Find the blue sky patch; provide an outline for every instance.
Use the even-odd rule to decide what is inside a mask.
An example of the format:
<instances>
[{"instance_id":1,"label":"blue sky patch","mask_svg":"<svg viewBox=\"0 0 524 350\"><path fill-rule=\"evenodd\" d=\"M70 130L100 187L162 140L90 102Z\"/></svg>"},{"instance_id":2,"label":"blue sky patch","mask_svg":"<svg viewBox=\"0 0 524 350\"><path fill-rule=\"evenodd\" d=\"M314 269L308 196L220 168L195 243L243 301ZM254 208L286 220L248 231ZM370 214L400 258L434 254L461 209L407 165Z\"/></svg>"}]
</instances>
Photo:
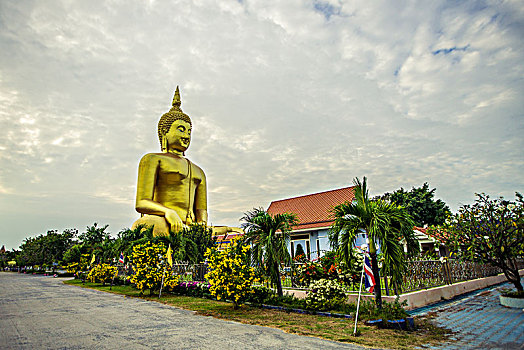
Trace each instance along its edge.
<instances>
[{"instance_id":1,"label":"blue sky patch","mask_svg":"<svg viewBox=\"0 0 524 350\"><path fill-rule=\"evenodd\" d=\"M469 47L469 45L462 47L457 47L455 46L451 48L441 49L436 50L432 52L433 55L437 55L442 53L442 54L446 55L452 52L457 51L466 51Z\"/></svg>"},{"instance_id":2,"label":"blue sky patch","mask_svg":"<svg viewBox=\"0 0 524 350\"><path fill-rule=\"evenodd\" d=\"M394 76L398 76L399 72L401 68L401 66L399 66L394 72Z\"/></svg>"},{"instance_id":3,"label":"blue sky patch","mask_svg":"<svg viewBox=\"0 0 524 350\"><path fill-rule=\"evenodd\" d=\"M321 12L328 21L332 15L336 15L340 14L340 9L336 8L332 5L326 2L321 1L317 1L315 0L314 3L314 8L317 12Z\"/></svg>"}]
</instances>

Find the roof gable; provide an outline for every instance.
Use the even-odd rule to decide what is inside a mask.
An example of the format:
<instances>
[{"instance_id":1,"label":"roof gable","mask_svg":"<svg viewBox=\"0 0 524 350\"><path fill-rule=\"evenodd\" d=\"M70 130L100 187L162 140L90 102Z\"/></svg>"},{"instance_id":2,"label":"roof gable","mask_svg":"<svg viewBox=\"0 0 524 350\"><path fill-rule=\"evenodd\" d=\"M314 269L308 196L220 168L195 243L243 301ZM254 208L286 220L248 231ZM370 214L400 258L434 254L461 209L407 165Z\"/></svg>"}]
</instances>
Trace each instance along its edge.
<instances>
[{"instance_id":1,"label":"roof gable","mask_svg":"<svg viewBox=\"0 0 524 350\"><path fill-rule=\"evenodd\" d=\"M272 201L267 211L272 215L287 213L296 213L299 223L294 229L302 229L328 227L333 223L334 219L331 210L337 205L347 201L351 202L354 198L354 186L312 194L287 199Z\"/></svg>"}]
</instances>

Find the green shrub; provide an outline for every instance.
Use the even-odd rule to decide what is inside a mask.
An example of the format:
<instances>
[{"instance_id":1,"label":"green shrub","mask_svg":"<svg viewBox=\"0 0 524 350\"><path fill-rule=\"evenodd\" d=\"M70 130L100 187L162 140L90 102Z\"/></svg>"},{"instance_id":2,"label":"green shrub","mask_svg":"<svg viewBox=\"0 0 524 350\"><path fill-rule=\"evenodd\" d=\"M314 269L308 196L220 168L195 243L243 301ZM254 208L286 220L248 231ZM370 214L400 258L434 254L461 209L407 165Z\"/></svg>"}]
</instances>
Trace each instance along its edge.
<instances>
[{"instance_id":1,"label":"green shrub","mask_svg":"<svg viewBox=\"0 0 524 350\"><path fill-rule=\"evenodd\" d=\"M382 300L382 309L378 309L375 304L374 300L361 300L360 304L359 319L362 319L363 321L370 320L383 319L384 321L389 320L395 320L402 319L408 316L407 312L402 308L407 305L407 301L404 301L402 304L398 302L398 296L395 301L391 303Z\"/></svg>"},{"instance_id":2,"label":"green shrub","mask_svg":"<svg viewBox=\"0 0 524 350\"><path fill-rule=\"evenodd\" d=\"M251 303L256 304L258 305L267 303L271 299L276 297L276 293L271 289L264 286L253 286L252 289L253 293L248 297L247 301Z\"/></svg>"},{"instance_id":3,"label":"green shrub","mask_svg":"<svg viewBox=\"0 0 524 350\"><path fill-rule=\"evenodd\" d=\"M272 294L266 299L265 304L276 306L281 306L286 308L301 309L305 309L305 300L297 298L293 295L287 294L282 295L284 296L278 296L276 293Z\"/></svg>"}]
</instances>

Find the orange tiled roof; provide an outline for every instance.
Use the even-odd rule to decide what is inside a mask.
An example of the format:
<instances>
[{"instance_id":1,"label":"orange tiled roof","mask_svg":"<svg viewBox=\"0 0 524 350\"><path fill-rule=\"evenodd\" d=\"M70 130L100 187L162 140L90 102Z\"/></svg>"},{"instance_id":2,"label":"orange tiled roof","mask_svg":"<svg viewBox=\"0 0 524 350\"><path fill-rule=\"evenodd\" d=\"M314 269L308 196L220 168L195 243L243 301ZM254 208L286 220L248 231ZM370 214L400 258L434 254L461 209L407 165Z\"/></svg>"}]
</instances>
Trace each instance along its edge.
<instances>
[{"instance_id":1,"label":"orange tiled roof","mask_svg":"<svg viewBox=\"0 0 524 350\"><path fill-rule=\"evenodd\" d=\"M232 233L225 234L212 236L217 238L217 240L221 240L230 239L234 237L241 236L245 235L243 234L245 233L234 232Z\"/></svg>"},{"instance_id":2,"label":"orange tiled roof","mask_svg":"<svg viewBox=\"0 0 524 350\"><path fill-rule=\"evenodd\" d=\"M294 229L296 230L325 227L329 227L334 221L331 211L336 205L343 203L347 201L351 202L354 198L354 186L312 194L287 199L272 201L267 211L273 215L286 213L296 213L299 223Z\"/></svg>"},{"instance_id":3,"label":"orange tiled roof","mask_svg":"<svg viewBox=\"0 0 524 350\"><path fill-rule=\"evenodd\" d=\"M426 230L427 232L427 228L415 226L412 228L415 230L417 230L421 232L426 235L427 235Z\"/></svg>"},{"instance_id":4,"label":"orange tiled roof","mask_svg":"<svg viewBox=\"0 0 524 350\"><path fill-rule=\"evenodd\" d=\"M219 249L223 249L231 244L233 238L236 238L244 235L244 233L234 232L235 233L231 233L220 235L218 235L212 236L217 239L215 244L217 244Z\"/></svg>"},{"instance_id":5,"label":"orange tiled roof","mask_svg":"<svg viewBox=\"0 0 524 350\"><path fill-rule=\"evenodd\" d=\"M428 228L414 227L414 229L416 229L428 236L433 238L438 241L442 243L446 242L449 236L449 235L446 231L438 230L428 230Z\"/></svg>"}]
</instances>

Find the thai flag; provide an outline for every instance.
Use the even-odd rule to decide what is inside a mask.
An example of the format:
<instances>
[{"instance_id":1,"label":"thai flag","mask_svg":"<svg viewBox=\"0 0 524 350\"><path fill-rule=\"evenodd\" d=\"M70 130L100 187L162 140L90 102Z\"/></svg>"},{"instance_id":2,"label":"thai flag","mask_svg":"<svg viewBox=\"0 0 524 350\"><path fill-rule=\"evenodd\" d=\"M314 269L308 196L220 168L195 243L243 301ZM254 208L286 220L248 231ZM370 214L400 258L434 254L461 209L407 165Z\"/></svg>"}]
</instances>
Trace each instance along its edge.
<instances>
[{"instance_id":1,"label":"thai flag","mask_svg":"<svg viewBox=\"0 0 524 350\"><path fill-rule=\"evenodd\" d=\"M365 288L369 293L373 293L374 289L375 284L376 285L371 266L371 263L368 255L366 253L364 262L365 282Z\"/></svg>"},{"instance_id":2,"label":"thai flag","mask_svg":"<svg viewBox=\"0 0 524 350\"><path fill-rule=\"evenodd\" d=\"M124 259L123 252L121 252L118 262L123 264L124 263Z\"/></svg>"}]
</instances>

